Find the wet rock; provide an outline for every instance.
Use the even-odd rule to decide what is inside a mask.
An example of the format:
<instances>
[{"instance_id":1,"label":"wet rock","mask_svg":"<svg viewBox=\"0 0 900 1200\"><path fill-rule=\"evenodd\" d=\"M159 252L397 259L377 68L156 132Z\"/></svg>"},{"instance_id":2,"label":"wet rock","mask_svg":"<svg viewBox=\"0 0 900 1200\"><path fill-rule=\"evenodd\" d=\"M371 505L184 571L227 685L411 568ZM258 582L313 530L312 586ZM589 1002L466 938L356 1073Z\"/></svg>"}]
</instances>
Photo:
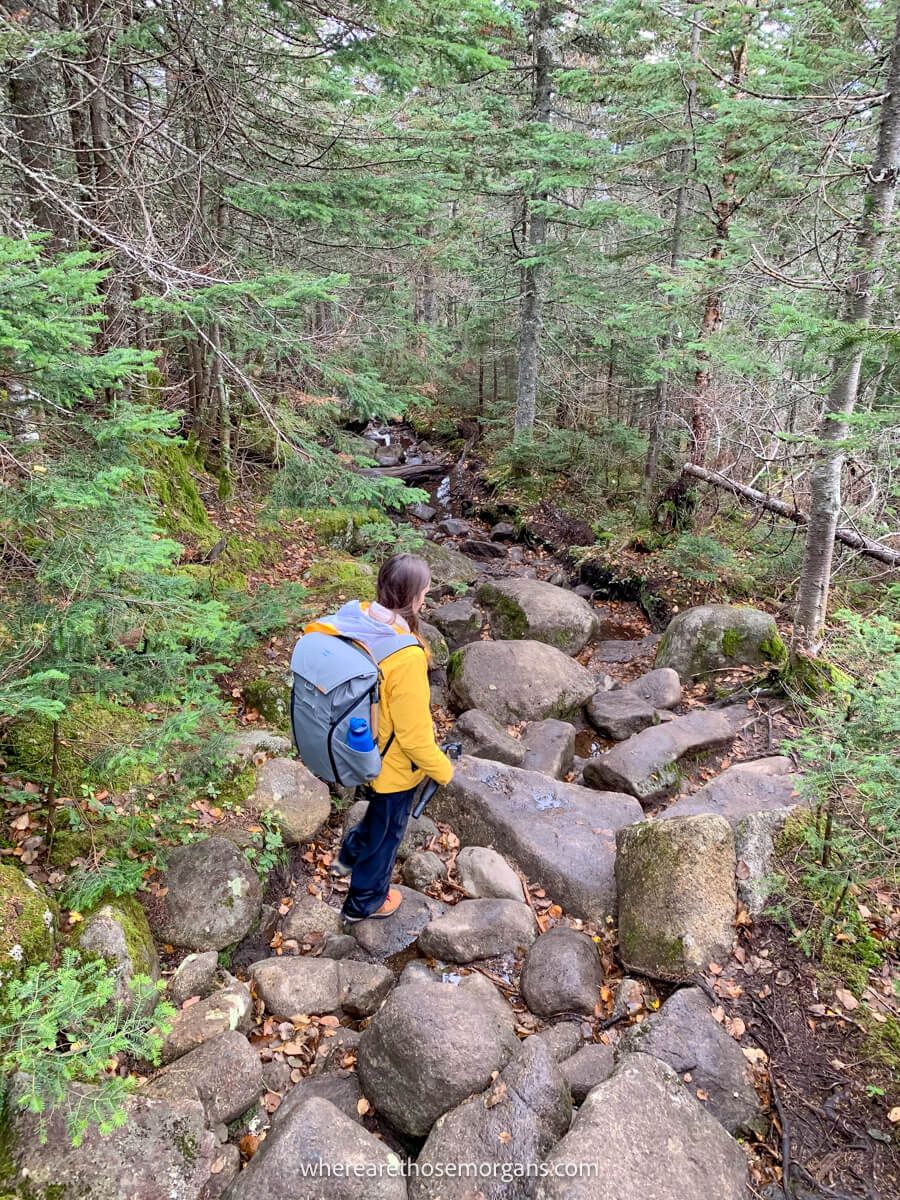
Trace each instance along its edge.
<instances>
[{"instance_id":1,"label":"wet rock","mask_svg":"<svg viewBox=\"0 0 900 1200\"><path fill-rule=\"evenodd\" d=\"M487 610L493 637L503 639L528 639L548 644L570 655L577 654L593 636L596 628L596 616L590 605L568 589L538 580L523 578L486 581L478 590L478 599Z\"/></svg>"},{"instance_id":2,"label":"wet rock","mask_svg":"<svg viewBox=\"0 0 900 1200\"><path fill-rule=\"evenodd\" d=\"M463 647L452 656L449 671L452 698L463 709L480 708L502 724L538 720L552 716L562 718L575 713L587 702L597 689L596 679L577 662L556 648L539 641L522 640L518 641L477 641ZM523 679L528 681L528 687L522 687Z\"/></svg>"},{"instance_id":3,"label":"wet rock","mask_svg":"<svg viewBox=\"0 0 900 1200\"><path fill-rule=\"evenodd\" d=\"M461 550L471 558L483 560L497 559L505 556L506 551L504 546L497 541L469 538L461 543Z\"/></svg>"},{"instance_id":4,"label":"wet rock","mask_svg":"<svg viewBox=\"0 0 900 1200\"><path fill-rule=\"evenodd\" d=\"M213 989L215 976L218 964L218 956L215 950L188 955L179 966L170 984L170 992L173 1003L179 1007L189 998L196 995L202 998L209 996Z\"/></svg>"},{"instance_id":5,"label":"wet rock","mask_svg":"<svg viewBox=\"0 0 900 1200\"><path fill-rule=\"evenodd\" d=\"M250 972L256 991L270 1015L287 1019L296 1014L324 1014L344 1011L353 1016L366 1016L376 1010L394 983L394 976L388 969L378 964L363 963L342 959L281 956L263 960L252 965Z\"/></svg>"},{"instance_id":6,"label":"wet rock","mask_svg":"<svg viewBox=\"0 0 900 1200\"><path fill-rule=\"evenodd\" d=\"M479 1178L478 1189L484 1200L507 1200L520 1193L521 1181L503 1181L502 1167L540 1162L569 1127L571 1116L571 1098L564 1077L546 1047L535 1039L529 1039L486 1091L467 1100L438 1119L418 1157L419 1174L412 1177L409 1189L410 1200L472 1200L472 1180L461 1176L444 1178L439 1165L451 1162L490 1164L493 1169L492 1178Z\"/></svg>"},{"instance_id":7,"label":"wet rock","mask_svg":"<svg viewBox=\"0 0 900 1200\"><path fill-rule=\"evenodd\" d=\"M606 639L598 642L590 661L590 666L613 663L620 664L629 663L654 652L660 640L659 635L649 635L639 639Z\"/></svg>"},{"instance_id":8,"label":"wet rock","mask_svg":"<svg viewBox=\"0 0 900 1200\"><path fill-rule=\"evenodd\" d=\"M122 897L102 905L86 917L78 942L79 948L92 956L103 958L116 980L115 1001L130 1013L140 1004L145 1012L152 1012L159 998L152 986L160 977L158 957L144 910L135 898ZM132 984L136 976L142 976L150 982L140 993L133 990Z\"/></svg>"},{"instance_id":9,"label":"wet rock","mask_svg":"<svg viewBox=\"0 0 900 1200\"><path fill-rule=\"evenodd\" d=\"M308 1200L312 1197L332 1197L336 1200L407 1200L406 1184L401 1174L399 1157L382 1142L326 1100L313 1095L272 1129L246 1168L239 1176L229 1192L229 1200ZM321 1163L344 1165L348 1169L341 1176L313 1175L311 1170ZM368 1166L380 1168L377 1172L367 1173Z\"/></svg>"},{"instance_id":10,"label":"wet rock","mask_svg":"<svg viewBox=\"0 0 900 1200\"><path fill-rule=\"evenodd\" d=\"M79 1147L73 1147L66 1125L66 1103L39 1115L19 1106L17 1101L32 1084L24 1075L15 1075L10 1086L3 1158L0 1162L0 1187L6 1196L53 1197L57 1200L119 1200L123 1197L139 1197L143 1200L196 1200L210 1177L210 1168L221 1152L213 1133L206 1129L204 1109L199 1102L152 1099L139 1092L122 1098L128 1120L111 1135L102 1136L95 1124L89 1126ZM71 1105L89 1109L100 1089L86 1084L70 1084L68 1095Z\"/></svg>"},{"instance_id":11,"label":"wet rock","mask_svg":"<svg viewBox=\"0 0 900 1200\"><path fill-rule=\"evenodd\" d=\"M591 724L605 738L620 741L630 737L655 724L657 720L655 706L623 687L612 691L600 691L592 697L586 708L586 714Z\"/></svg>"},{"instance_id":12,"label":"wet rock","mask_svg":"<svg viewBox=\"0 0 900 1200\"><path fill-rule=\"evenodd\" d=\"M447 535L453 537L463 537L469 534L470 528L469 524L465 521L457 518L447 517L438 522L438 528Z\"/></svg>"},{"instance_id":13,"label":"wet rock","mask_svg":"<svg viewBox=\"0 0 900 1200\"><path fill-rule=\"evenodd\" d=\"M318 897L308 894L301 894L296 897L293 906L282 920L282 934L285 939L294 939L301 943L313 933L341 933L341 920L339 911Z\"/></svg>"},{"instance_id":14,"label":"wet rock","mask_svg":"<svg viewBox=\"0 0 900 1200\"><path fill-rule=\"evenodd\" d=\"M684 988L674 993L658 1012L649 1015L643 1022L628 1029L617 1046L617 1056L633 1053L649 1054L667 1063L681 1077L688 1073L691 1079L686 1085L694 1096L699 1088L709 1096L703 1105L731 1134L741 1130L751 1132L759 1123L761 1112L758 1097L750 1079L747 1061L737 1043L711 1015L709 1002L700 988Z\"/></svg>"},{"instance_id":15,"label":"wet rock","mask_svg":"<svg viewBox=\"0 0 900 1200\"><path fill-rule=\"evenodd\" d=\"M584 769L585 780L592 786L610 788L633 795L645 804L665 797L677 786L680 776L677 764L684 756L727 745L750 717L746 705L734 705L727 708L712 710L698 710L660 725L645 729L601 756L590 760Z\"/></svg>"},{"instance_id":16,"label":"wet rock","mask_svg":"<svg viewBox=\"0 0 900 1200\"><path fill-rule=\"evenodd\" d=\"M575 736L575 727L568 723L550 718L529 725L522 739L525 750L525 755L521 765L524 770L539 772L559 779L571 769L574 756Z\"/></svg>"},{"instance_id":17,"label":"wet rock","mask_svg":"<svg viewBox=\"0 0 900 1200\"><path fill-rule=\"evenodd\" d=\"M227 1030L181 1057L149 1081L142 1090L142 1094L157 1097L194 1100L202 1103L208 1125L235 1120L256 1102L263 1090L262 1070L259 1056L242 1033Z\"/></svg>"},{"instance_id":18,"label":"wet rock","mask_svg":"<svg viewBox=\"0 0 900 1200\"><path fill-rule=\"evenodd\" d=\"M524 744L510 735L488 714L478 709L471 709L459 716L454 729L454 736L462 742L464 754L516 766L521 765L526 753Z\"/></svg>"},{"instance_id":19,"label":"wet rock","mask_svg":"<svg viewBox=\"0 0 900 1200\"><path fill-rule=\"evenodd\" d=\"M403 877L406 884L413 889L419 891L424 891L438 881L446 878L447 871L444 861L435 853L431 851L416 851L406 859L403 868Z\"/></svg>"},{"instance_id":20,"label":"wet rock","mask_svg":"<svg viewBox=\"0 0 900 1200\"><path fill-rule=\"evenodd\" d=\"M530 879L539 882L553 899L574 915L599 922L616 913L616 894L614 874L616 831L642 818L639 803L631 797L614 793L603 793L554 780L546 776L466 756L459 763L452 783L438 792L431 806L437 819L448 822L464 845L493 846Z\"/></svg>"},{"instance_id":21,"label":"wet rock","mask_svg":"<svg viewBox=\"0 0 900 1200\"><path fill-rule=\"evenodd\" d=\"M259 880L251 865L239 850L227 839L215 837L177 848L170 853L167 868L161 881L167 890L158 918L151 916L151 923L159 940L194 950L219 950L239 942L250 930L259 916L261 901Z\"/></svg>"},{"instance_id":22,"label":"wet rock","mask_svg":"<svg viewBox=\"0 0 900 1200\"><path fill-rule=\"evenodd\" d=\"M228 975L229 983L211 995L188 1008L178 1011L171 1021L171 1029L164 1039L161 1052L161 1062L167 1064L226 1032L236 1030L246 1032L252 1027L252 1000L248 987Z\"/></svg>"},{"instance_id":23,"label":"wet rock","mask_svg":"<svg viewBox=\"0 0 900 1200\"><path fill-rule=\"evenodd\" d=\"M719 816L690 816L668 821L646 821L619 832L616 874L618 888L620 957L627 967L656 979L689 981L699 972L706 971L709 961L724 961L731 949L736 902L734 837L730 825Z\"/></svg>"},{"instance_id":24,"label":"wet rock","mask_svg":"<svg viewBox=\"0 0 900 1200\"><path fill-rule=\"evenodd\" d=\"M524 902L525 897L521 880L509 863L496 851L489 847L467 846L459 850L456 860L456 871L464 891L470 898L498 898Z\"/></svg>"},{"instance_id":25,"label":"wet rock","mask_svg":"<svg viewBox=\"0 0 900 1200\"><path fill-rule=\"evenodd\" d=\"M425 522L431 522L436 515L436 510L429 505L420 502L416 502L408 507L407 511L414 517L419 520Z\"/></svg>"},{"instance_id":26,"label":"wet rock","mask_svg":"<svg viewBox=\"0 0 900 1200\"><path fill-rule=\"evenodd\" d=\"M749 607L715 604L694 607L677 614L669 624L657 651L656 666L673 668L684 682L705 676L715 671L744 665L757 666L782 663L787 658L787 651L771 615Z\"/></svg>"},{"instance_id":27,"label":"wet rock","mask_svg":"<svg viewBox=\"0 0 900 1200\"><path fill-rule=\"evenodd\" d=\"M495 524L491 529L490 536L492 541L505 542L511 542L516 540L517 535L515 527L511 523L502 521Z\"/></svg>"},{"instance_id":28,"label":"wet rock","mask_svg":"<svg viewBox=\"0 0 900 1200\"><path fill-rule=\"evenodd\" d=\"M300 761L284 758L275 758L267 761L258 769L254 791L250 802L254 808L268 812L273 818L287 844L299 844L312 838L330 816L331 800L328 785L313 776Z\"/></svg>"},{"instance_id":29,"label":"wet rock","mask_svg":"<svg viewBox=\"0 0 900 1200\"><path fill-rule=\"evenodd\" d=\"M439 917L447 910L442 902L413 889L399 885L398 889L403 897L402 903L395 913L384 919L368 919L353 924L349 931L366 953L376 960L383 962L408 949L415 944L422 930L433 920Z\"/></svg>"},{"instance_id":30,"label":"wet rock","mask_svg":"<svg viewBox=\"0 0 900 1200\"><path fill-rule=\"evenodd\" d=\"M592 1014L599 999L599 989L603 976L601 964L595 944L587 935L565 926L557 926L540 935L529 950L522 970L520 984L522 995L529 1009L538 1016L547 1017L566 1012L579 1012Z\"/></svg>"},{"instance_id":31,"label":"wet rock","mask_svg":"<svg viewBox=\"0 0 900 1200\"><path fill-rule=\"evenodd\" d=\"M403 1132L417 1137L426 1136L436 1119L471 1095L486 1089L494 1071L500 1071L518 1049L518 1040L511 1029L504 1029L489 1006L448 984L413 984L395 989L364 1031L359 1045L358 1070L364 1093L377 1110Z\"/></svg>"},{"instance_id":32,"label":"wet rock","mask_svg":"<svg viewBox=\"0 0 900 1200\"><path fill-rule=\"evenodd\" d=\"M536 1194L539 1200L595 1200L599 1195L625 1200L685 1200L709 1196L719 1200L745 1200L747 1161L740 1147L686 1089L669 1067L648 1055L627 1056L608 1080L595 1087L584 1100L571 1129L546 1159L551 1173L540 1181Z\"/></svg>"},{"instance_id":33,"label":"wet rock","mask_svg":"<svg viewBox=\"0 0 900 1200\"><path fill-rule=\"evenodd\" d=\"M562 1063L562 1072L569 1085L574 1103L580 1105L595 1086L606 1081L613 1073L615 1066L614 1047L597 1043L584 1046Z\"/></svg>"},{"instance_id":34,"label":"wet rock","mask_svg":"<svg viewBox=\"0 0 900 1200\"><path fill-rule=\"evenodd\" d=\"M425 927L419 935L418 946L422 953L440 959L461 963L508 953L514 954L532 943L537 935L537 926L531 910L526 904L512 900L494 899L463 900Z\"/></svg>"},{"instance_id":35,"label":"wet rock","mask_svg":"<svg viewBox=\"0 0 900 1200\"><path fill-rule=\"evenodd\" d=\"M455 649L478 638L484 623L484 614L470 598L461 598L434 609L431 613L435 625L445 636L451 649Z\"/></svg>"}]
</instances>

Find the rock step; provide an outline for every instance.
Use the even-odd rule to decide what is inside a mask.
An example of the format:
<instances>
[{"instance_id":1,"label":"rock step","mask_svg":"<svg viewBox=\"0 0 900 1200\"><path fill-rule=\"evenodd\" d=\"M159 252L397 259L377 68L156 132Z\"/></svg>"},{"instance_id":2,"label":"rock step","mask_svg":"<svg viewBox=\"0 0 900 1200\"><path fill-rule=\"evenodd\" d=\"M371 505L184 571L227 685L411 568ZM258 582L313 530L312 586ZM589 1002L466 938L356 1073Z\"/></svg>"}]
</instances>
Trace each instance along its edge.
<instances>
[{"instance_id":1,"label":"rock step","mask_svg":"<svg viewBox=\"0 0 900 1200\"><path fill-rule=\"evenodd\" d=\"M492 846L533 880L540 882L560 905L573 915L600 922L616 914L615 861L615 837L618 830L643 818L641 807L633 797L619 793L604 793L487 760L465 757L459 763L452 783L438 792L429 807L436 818L448 822L464 846Z\"/></svg>"}]
</instances>

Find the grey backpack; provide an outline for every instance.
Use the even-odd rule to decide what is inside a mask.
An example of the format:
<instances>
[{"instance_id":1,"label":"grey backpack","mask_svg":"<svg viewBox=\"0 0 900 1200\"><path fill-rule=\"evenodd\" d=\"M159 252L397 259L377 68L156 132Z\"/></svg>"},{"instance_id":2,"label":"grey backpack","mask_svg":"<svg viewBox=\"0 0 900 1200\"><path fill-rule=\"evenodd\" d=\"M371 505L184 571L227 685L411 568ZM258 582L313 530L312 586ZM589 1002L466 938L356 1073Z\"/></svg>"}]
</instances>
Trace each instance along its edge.
<instances>
[{"instance_id":1,"label":"grey backpack","mask_svg":"<svg viewBox=\"0 0 900 1200\"><path fill-rule=\"evenodd\" d=\"M382 756L378 749L378 708L381 677L380 663L401 649L422 644L414 636L398 634L389 640L375 655L360 643L337 634L307 632L298 640L292 656L291 726L296 747L305 766L322 781L350 787L369 782L381 772ZM360 752L347 744L349 725L353 718L362 718L367 721L376 745L374 749ZM393 739L392 733L382 753L386 753Z\"/></svg>"}]
</instances>

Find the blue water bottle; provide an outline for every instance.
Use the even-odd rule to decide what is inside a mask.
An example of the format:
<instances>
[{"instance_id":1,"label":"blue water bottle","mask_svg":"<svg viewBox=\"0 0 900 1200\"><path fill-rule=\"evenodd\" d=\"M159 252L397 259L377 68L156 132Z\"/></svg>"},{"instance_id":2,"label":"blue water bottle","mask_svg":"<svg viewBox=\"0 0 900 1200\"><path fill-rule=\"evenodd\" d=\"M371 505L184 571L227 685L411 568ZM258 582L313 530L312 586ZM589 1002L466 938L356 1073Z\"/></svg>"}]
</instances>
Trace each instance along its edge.
<instances>
[{"instance_id":1,"label":"blue water bottle","mask_svg":"<svg viewBox=\"0 0 900 1200\"><path fill-rule=\"evenodd\" d=\"M347 742L348 747L355 751L364 752L375 749L375 745L368 722L361 718L352 718L349 723Z\"/></svg>"}]
</instances>

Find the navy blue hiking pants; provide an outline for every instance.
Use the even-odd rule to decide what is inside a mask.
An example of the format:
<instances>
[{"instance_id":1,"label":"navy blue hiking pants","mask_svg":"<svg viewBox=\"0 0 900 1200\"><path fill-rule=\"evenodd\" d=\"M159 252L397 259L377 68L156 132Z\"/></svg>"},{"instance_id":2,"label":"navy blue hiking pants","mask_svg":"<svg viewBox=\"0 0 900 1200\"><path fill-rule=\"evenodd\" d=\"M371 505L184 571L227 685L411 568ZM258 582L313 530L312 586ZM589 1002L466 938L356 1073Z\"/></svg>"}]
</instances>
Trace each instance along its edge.
<instances>
[{"instance_id":1,"label":"navy blue hiking pants","mask_svg":"<svg viewBox=\"0 0 900 1200\"><path fill-rule=\"evenodd\" d=\"M343 913L350 917L364 917L376 911L386 900L398 849L405 833L416 787L393 793L378 793L366 787L363 796L369 803L362 821L345 834L340 851L340 859L352 868L351 884L342 908Z\"/></svg>"}]
</instances>

